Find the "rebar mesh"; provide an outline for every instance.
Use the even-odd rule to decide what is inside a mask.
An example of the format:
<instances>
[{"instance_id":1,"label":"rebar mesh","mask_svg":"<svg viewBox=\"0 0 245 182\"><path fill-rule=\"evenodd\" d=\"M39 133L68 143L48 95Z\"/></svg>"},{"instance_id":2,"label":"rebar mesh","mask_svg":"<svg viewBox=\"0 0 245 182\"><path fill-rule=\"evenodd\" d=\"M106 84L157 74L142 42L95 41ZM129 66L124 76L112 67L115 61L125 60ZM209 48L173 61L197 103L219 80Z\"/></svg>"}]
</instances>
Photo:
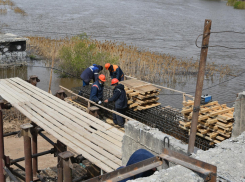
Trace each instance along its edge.
<instances>
[{"instance_id":1,"label":"rebar mesh","mask_svg":"<svg viewBox=\"0 0 245 182\"><path fill-rule=\"evenodd\" d=\"M188 143L189 138L188 131L184 130L179 127L179 121L183 119L180 111L176 109L166 107L158 106L157 107L149 108L149 109L133 111L132 109L127 109L126 114L128 116L136 120L149 126L154 128L158 128L159 130L180 140L185 143ZM203 150L207 150L210 148L214 147L214 145L211 145L209 141L204 138L197 136L196 137L195 146ZM79 93L80 90L81 92L83 97L89 98L91 89L91 85L88 86L84 87L76 87L71 89L75 93ZM104 99L108 99L109 98L113 95L113 91L111 88L105 87L103 97L104 95ZM85 106L87 106L87 102L80 98L76 98L78 99L72 100L74 101ZM113 109L114 107L113 103L104 103L104 106L110 109ZM107 117L112 118L112 114L108 111L104 110L103 112Z\"/></svg>"}]
</instances>

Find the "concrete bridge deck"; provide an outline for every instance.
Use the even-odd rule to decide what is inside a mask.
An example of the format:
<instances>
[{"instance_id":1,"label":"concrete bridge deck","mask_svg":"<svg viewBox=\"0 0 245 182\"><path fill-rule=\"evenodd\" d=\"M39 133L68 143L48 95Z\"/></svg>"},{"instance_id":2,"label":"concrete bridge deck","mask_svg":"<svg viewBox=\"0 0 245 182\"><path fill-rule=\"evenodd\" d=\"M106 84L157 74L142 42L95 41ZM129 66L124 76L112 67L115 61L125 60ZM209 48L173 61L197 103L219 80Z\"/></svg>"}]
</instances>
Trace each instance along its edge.
<instances>
[{"instance_id":1,"label":"concrete bridge deck","mask_svg":"<svg viewBox=\"0 0 245 182\"><path fill-rule=\"evenodd\" d=\"M82 154L83 156L106 172L110 172L122 165L122 155L121 148L122 146L123 132L108 124L71 105L60 99L34 86L19 78L12 78L8 79L0 79L0 94L5 100L9 102L17 109L28 118L53 136L58 140L62 142L78 154Z\"/></svg>"}]
</instances>

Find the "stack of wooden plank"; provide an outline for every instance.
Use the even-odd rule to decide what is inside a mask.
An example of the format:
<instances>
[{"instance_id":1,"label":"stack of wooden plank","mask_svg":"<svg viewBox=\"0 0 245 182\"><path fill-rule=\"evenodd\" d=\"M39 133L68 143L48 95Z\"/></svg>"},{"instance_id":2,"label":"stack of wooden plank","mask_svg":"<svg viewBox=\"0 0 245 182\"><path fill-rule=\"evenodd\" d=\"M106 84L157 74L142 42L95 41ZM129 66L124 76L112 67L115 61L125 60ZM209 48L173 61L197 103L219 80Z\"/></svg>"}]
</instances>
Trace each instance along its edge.
<instances>
[{"instance_id":1,"label":"stack of wooden plank","mask_svg":"<svg viewBox=\"0 0 245 182\"><path fill-rule=\"evenodd\" d=\"M227 104L220 105L217 100L204 105L200 106L197 129L197 135L202 137L210 141L212 143L210 144L219 143L222 141L231 137L231 132L233 127L234 117L233 118L234 107L230 108L225 105ZM192 118L194 101L190 101L186 102L183 102L183 106L182 113L184 117L184 121L179 121L179 126L183 129L190 131Z\"/></svg>"},{"instance_id":2,"label":"stack of wooden plank","mask_svg":"<svg viewBox=\"0 0 245 182\"><path fill-rule=\"evenodd\" d=\"M150 108L155 107L162 104L157 102L159 99L159 98L155 96L159 95L159 93L160 89L148 83L134 79L130 79L132 80L127 80L119 82L125 86L125 90L127 94L129 108L131 108L135 111L138 110L142 110Z\"/></svg>"}]
</instances>

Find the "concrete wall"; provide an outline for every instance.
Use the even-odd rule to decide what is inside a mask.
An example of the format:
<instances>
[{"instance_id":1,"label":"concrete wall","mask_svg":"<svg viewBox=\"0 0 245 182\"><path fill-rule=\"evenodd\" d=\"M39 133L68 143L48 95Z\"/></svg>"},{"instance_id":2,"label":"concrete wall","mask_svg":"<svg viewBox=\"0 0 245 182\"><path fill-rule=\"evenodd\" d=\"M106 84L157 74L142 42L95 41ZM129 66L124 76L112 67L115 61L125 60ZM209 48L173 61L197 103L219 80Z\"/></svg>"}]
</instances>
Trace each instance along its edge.
<instances>
[{"instance_id":1,"label":"concrete wall","mask_svg":"<svg viewBox=\"0 0 245 182\"><path fill-rule=\"evenodd\" d=\"M28 39L12 34L0 34L0 64L7 64L15 62L21 62L25 60L26 58L26 42Z\"/></svg>"},{"instance_id":2,"label":"concrete wall","mask_svg":"<svg viewBox=\"0 0 245 182\"><path fill-rule=\"evenodd\" d=\"M169 137L170 141L170 149L179 152L183 154L186 154L188 146L188 145L183 143L179 140L175 139L175 138L164 133L155 128L152 128L137 121L133 120L134 121L128 121L125 125L125 134L123 139L122 152L122 164L125 165L130 157L136 150L141 149L146 149L152 153L156 155L157 155L161 154L164 147L164 137ZM195 153L197 149L195 147Z\"/></svg>"},{"instance_id":3,"label":"concrete wall","mask_svg":"<svg viewBox=\"0 0 245 182\"><path fill-rule=\"evenodd\" d=\"M216 147L207 151L198 150L197 153L191 156L197 159L217 166L217 181L222 182L239 182L237 181L245 182L245 131L241 135L236 138L228 139L216 145ZM155 174L151 176L145 178L141 178L134 180L128 182L163 182L167 181L176 182L182 181L180 182L197 181L201 182L205 180L197 174L181 166L178 165L173 167L155 172Z\"/></svg>"},{"instance_id":4,"label":"concrete wall","mask_svg":"<svg viewBox=\"0 0 245 182\"><path fill-rule=\"evenodd\" d=\"M241 133L245 131L245 92L240 92L242 93L239 93L237 98L235 102L235 112L234 117L235 121L233 125L232 136L232 137L236 137L240 135Z\"/></svg>"}]
</instances>

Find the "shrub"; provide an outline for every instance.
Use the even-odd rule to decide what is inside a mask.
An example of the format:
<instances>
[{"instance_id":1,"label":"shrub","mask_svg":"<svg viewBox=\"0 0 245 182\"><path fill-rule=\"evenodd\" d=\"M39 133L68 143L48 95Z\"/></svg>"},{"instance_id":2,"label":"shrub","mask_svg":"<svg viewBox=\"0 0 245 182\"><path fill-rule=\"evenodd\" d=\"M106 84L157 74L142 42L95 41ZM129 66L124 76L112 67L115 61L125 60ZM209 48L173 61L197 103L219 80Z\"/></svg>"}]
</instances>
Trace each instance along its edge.
<instances>
[{"instance_id":1,"label":"shrub","mask_svg":"<svg viewBox=\"0 0 245 182\"><path fill-rule=\"evenodd\" d=\"M118 59L116 57L112 58L109 53L103 52L99 52L97 49L95 44L88 41L87 37L83 35L81 35L71 39L72 43L72 44L67 45L63 45L59 52L59 58L60 60L58 64L58 67L66 72L71 73L76 76L79 77L83 70L92 65L92 64L96 64L104 66L105 63L109 62L113 64L117 63ZM62 75L60 76L64 76L66 75Z\"/></svg>"},{"instance_id":2,"label":"shrub","mask_svg":"<svg viewBox=\"0 0 245 182\"><path fill-rule=\"evenodd\" d=\"M234 3L234 8L237 9L245 9L245 2L243 1L238 1Z\"/></svg>"},{"instance_id":3,"label":"shrub","mask_svg":"<svg viewBox=\"0 0 245 182\"><path fill-rule=\"evenodd\" d=\"M232 6L233 6L236 1L237 0L228 0L227 5Z\"/></svg>"}]
</instances>

